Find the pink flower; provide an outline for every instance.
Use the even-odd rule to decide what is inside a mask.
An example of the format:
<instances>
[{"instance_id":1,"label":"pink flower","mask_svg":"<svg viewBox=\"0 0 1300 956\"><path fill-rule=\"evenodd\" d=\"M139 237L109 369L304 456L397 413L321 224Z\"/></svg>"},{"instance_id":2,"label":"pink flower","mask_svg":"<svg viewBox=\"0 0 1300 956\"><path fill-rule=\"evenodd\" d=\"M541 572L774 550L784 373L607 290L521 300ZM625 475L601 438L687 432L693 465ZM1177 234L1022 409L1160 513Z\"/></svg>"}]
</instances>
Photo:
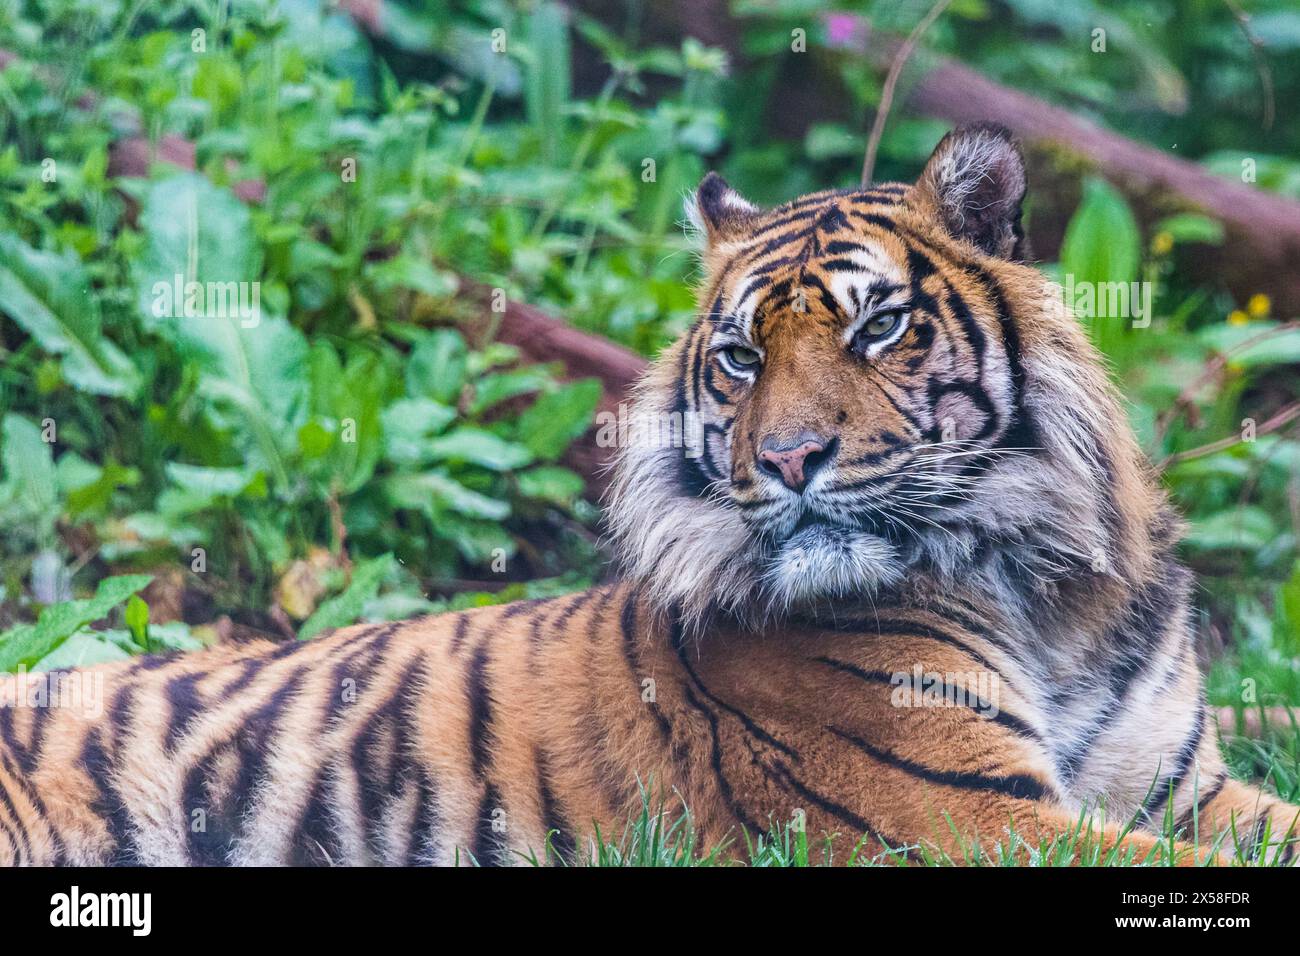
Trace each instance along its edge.
<instances>
[{"instance_id":1,"label":"pink flower","mask_svg":"<svg viewBox=\"0 0 1300 956\"><path fill-rule=\"evenodd\" d=\"M830 47L859 47L864 45L868 28L866 21L858 15L849 13L829 13L823 18L827 36L827 42Z\"/></svg>"}]
</instances>

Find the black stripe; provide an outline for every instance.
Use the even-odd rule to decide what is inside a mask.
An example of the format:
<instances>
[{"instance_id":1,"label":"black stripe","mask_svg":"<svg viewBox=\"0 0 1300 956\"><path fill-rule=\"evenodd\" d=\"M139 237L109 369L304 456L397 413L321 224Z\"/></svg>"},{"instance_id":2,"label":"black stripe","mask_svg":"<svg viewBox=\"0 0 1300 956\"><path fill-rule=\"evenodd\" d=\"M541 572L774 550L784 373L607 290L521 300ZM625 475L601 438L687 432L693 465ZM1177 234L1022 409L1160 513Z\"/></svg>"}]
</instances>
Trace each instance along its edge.
<instances>
[{"instance_id":1,"label":"black stripe","mask_svg":"<svg viewBox=\"0 0 1300 956\"><path fill-rule=\"evenodd\" d=\"M1222 773L1207 791L1203 793L1194 807L1188 809L1179 819L1176 825L1176 829L1185 829L1198 821L1213 800L1219 795L1229 778L1227 773Z\"/></svg>"},{"instance_id":2,"label":"black stripe","mask_svg":"<svg viewBox=\"0 0 1300 956\"><path fill-rule=\"evenodd\" d=\"M473 843L470 852L479 866L487 867L500 865L500 842L493 828L492 811L501 806L501 796L495 785L490 783L486 786L478 811Z\"/></svg>"},{"instance_id":3,"label":"black stripe","mask_svg":"<svg viewBox=\"0 0 1300 956\"><path fill-rule=\"evenodd\" d=\"M918 637L949 645L959 650L988 671L1001 676L998 670L981 654L959 638L929 625L904 619L876 618L871 620L861 619L844 619L831 621L806 619L799 619L806 626L834 632L865 633L881 636Z\"/></svg>"},{"instance_id":4,"label":"black stripe","mask_svg":"<svg viewBox=\"0 0 1300 956\"><path fill-rule=\"evenodd\" d=\"M1205 709L1198 710L1198 718L1195 726L1184 743L1176 759L1173 772L1162 782L1157 785L1144 804L1143 811L1149 816L1164 807L1170 796L1182 782L1194 758L1204 733L1205 725ZM1198 699L1203 699L1203 692L1198 695Z\"/></svg>"},{"instance_id":5,"label":"black stripe","mask_svg":"<svg viewBox=\"0 0 1300 956\"><path fill-rule=\"evenodd\" d=\"M737 718L749 733L785 754L797 763L801 762L800 756L793 748L783 743L758 725L745 713L721 700L709 691L689 663L679 615L674 610L671 621L671 642L684 669L700 693L713 704Z\"/></svg>"},{"instance_id":6,"label":"black stripe","mask_svg":"<svg viewBox=\"0 0 1300 956\"><path fill-rule=\"evenodd\" d=\"M623 649L626 662L633 679L636 695L640 698L642 693L641 678L639 672L637 648L637 606L640 597L633 589L625 600L620 615L620 627L623 639ZM657 723L662 739L666 745L671 741L672 731L671 724L660 709L656 701L651 701L648 706Z\"/></svg>"},{"instance_id":7,"label":"black stripe","mask_svg":"<svg viewBox=\"0 0 1300 956\"><path fill-rule=\"evenodd\" d=\"M458 653L460 649L463 645L469 631L470 620L468 614L460 612L457 617L452 640L449 647L449 652L454 655Z\"/></svg>"},{"instance_id":8,"label":"black stripe","mask_svg":"<svg viewBox=\"0 0 1300 956\"><path fill-rule=\"evenodd\" d=\"M21 771L15 760L11 760L10 755L0 748L0 765L28 802L36 818L48 830L53 849L53 856L48 865L61 866L64 858L64 845L61 837L51 821L45 805L31 780Z\"/></svg>"},{"instance_id":9,"label":"black stripe","mask_svg":"<svg viewBox=\"0 0 1300 956\"><path fill-rule=\"evenodd\" d=\"M384 844L382 829L385 801L399 794L411 771L411 702L427 662L422 653L417 653L413 659L405 664L393 683L391 692L373 712L365 716L362 728L353 740L349 754L360 797L360 808L368 849L379 859L383 859ZM382 734L389 734L390 749L382 752L378 745ZM382 755L389 758L386 766L380 766L377 761ZM372 660L367 672L375 669Z\"/></svg>"},{"instance_id":10,"label":"black stripe","mask_svg":"<svg viewBox=\"0 0 1300 956\"><path fill-rule=\"evenodd\" d=\"M343 849L333 822L333 808L337 801L337 796L326 797L326 789L329 776L327 769L318 769L315 774L313 784L296 829L294 865L339 865L349 862L343 859Z\"/></svg>"},{"instance_id":11,"label":"black stripe","mask_svg":"<svg viewBox=\"0 0 1300 956\"><path fill-rule=\"evenodd\" d=\"M488 658L486 647L481 643L475 650L467 673L466 682L469 707L469 743L472 770L479 779L485 776L490 761L494 735L491 724L493 706L486 673Z\"/></svg>"},{"instance_id":12,"label":"black stripe","mask_svg":"<svg viewBox=\"0 0 1300 956\"><path fill-rule=\"evenodd\" d=\"M234 815L238 821L247 820L254 807L254 802L259 790L272 774L271 756L283 712L293 698L304 675L311 665L305 664L300 666L279 684L265 702L241 724L234 740L241 760L233 793Z\"/></svg>"},{"instance_id":13,"label":"black stripe","mask_svg":"<svg viewBox=\"0 0 1300 956\"><path fill-rule=\"evenodd\" d=\"M564 815L550 783L550 760L542 750L535 750L534 756L538 774L537 783L542 820L546 838L550 839L552 847L561 863L570 864L574 862L576 848L575 834Z\"/></svg>"},{"instance_id":14,"label":"black stripe","mask_svg":"<svg viewBox=\"0 0 1300 956\"><path fill-rule=\"evenodd\" d=\"M0 803L14 821L13 827L8 826L3 817L0 817L0 829L9 839L14 848L15 854L14 864L22 866L28 860L36 862L28 838L24 822L11 798L4 781L0 779Z\"/></svg>"},{"instance_id":15,"label":"black stripe","mask_svg":"<svg viewBox=\"0 0 1300 956\"><path fill-rule=\"evenodd\" d=\"M437 792L435 784L427 771L421 768L417 776L418 795L411 836L408 846L406 866L414 866L432 862L432 850L433 836L439 831L439 819L437 813ZM420 854L422 850L427 853L423 858Z\"/></svg>"},{"instance_id":16,"label":"black stripe","mask_svg":"<svg viewBox=\"0 0 1300 956\"><path fill-rule=\"evenodd\" d=\"M101 726L89 730L79 756L79 765L95 787L96 794L90 808L106 825L112 845L106 863L112 866L137 865L140 861L131 837L131 817L119 792L112 781L116 768L104 745ZM109 722L123 734L129 732L126 728L134 700L135 685L131 684L119 691L109 709Z\"/></svg>"},{"instance_id":17,"label":"black stripe","mask_svg":"<svg viewBox=\"0 0 1300 956\"><path fill-rule=\"evenodd\" d=\"M705 717L710 729L711 763L715 780L722 798L733 814L749 832L756 834L766 833L766 828L760 827L746 812L736 799L723 767L718 723L716 715L696 698L688 686L682 686L686 701L697 711Z\"/></svg>"},{"instance_id":18,"label":"black stripe","mask_svg":"<svg viewBox=\"0 0 1300 956\"><path fill-rule=\"evenodd\" d=\"M844 661L828 657L817 657L813 660L855 677L865 682L882 684L893 688L897 686L892 674L881 671L869 671ZM974 704L968 703L964 705L981 718L1005 727L1019 735L1039 742L1038 735L1026 722L1000 708L996 714L989 717ZM946 700L948 686L947 682L942 682ZM953 700L958 696L954 694Z\"/></svg>"},{"instance_id":19,"label":"black stripe","mask_svg":"<svg viewBox=\"0 0 1300 956\"><path fill-rule=\"evenodd\" d=\"M785 764L778 759L775 763L774 769L778 778L789 788L801 797L821 810L853 828L856 832L853 837L855 841L862 835L869 835L883 845L892 848L902 846L901 842L885 836L881 830L865 818L825 796L813 790L797 778Z\"/></svg>"},{"instance_id":20,"label":"black stripe","mask_svg":"<svg viewBox=\"0 0 1300 956\"><path fill-rule=\"evenodd\" d=\"M195 671L172 679L165 684L164 693L170 706L170 717L164 735L165 748L168 754L174 754L180 741L186 733L190 725L203 711L205 705L197 689L197 683L207 675L201 671Z\"/></svg>"},{"instance_id":21,"label":"black stripe","mask_svg":"<svg viewBox=\"0 0 1300 956\"><path fill-rule=\"evenodd\" d=\"M1046 799L1052 795L1044 783L1030 775L1020 774L998 777L968 772L959 772L933 769L875 747L866 741L840 728L828 725L827 730L845 740L872 758L893 768L928 782L957 789L995 793L1016 799L1036 801Z\"/></svg>"}]
</instances>

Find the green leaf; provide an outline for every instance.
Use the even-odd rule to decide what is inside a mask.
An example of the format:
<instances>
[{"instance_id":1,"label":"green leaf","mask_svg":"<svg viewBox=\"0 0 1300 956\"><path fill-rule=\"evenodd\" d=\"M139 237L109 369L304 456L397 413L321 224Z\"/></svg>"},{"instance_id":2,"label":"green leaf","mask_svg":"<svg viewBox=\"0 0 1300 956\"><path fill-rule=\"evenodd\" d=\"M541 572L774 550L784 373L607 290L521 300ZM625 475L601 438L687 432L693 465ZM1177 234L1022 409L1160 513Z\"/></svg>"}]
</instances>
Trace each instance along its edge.
<instances>
[{"instance_id":1,"label":"green leaf","mask_svg":"<svg viewBox=\"0 0 1300 956\"><path fill-rule=\"evenodd\" d=\"M115 642L92 630L83 629L76 632L56 648L33 665L31 669L35 671L50 671L86 667L128 659L131 655Z\"/></svg>"},{"instance_id":2,"label":"green leaf","mask_svg":"<svg viewBox=\"0 0 1300 956\"><path fill-rule=\"evenodd\" d=\"M593 415L601 397L601 385L596 379L586 379L569 384L541 397L520 416L518 423L519 441L532 451L537 458L550 461L559 457L571 442L583 434L591 425Z\"/></svg>"},{"instance_id":3,"label":"green leaf","mask_svg":"<svg viewBox=\"0 0 1300 956\"><path fill-rule=\"evenodd\" d=\"M149 608L147 603L137 595L132 595L127 602L124 615L124 621L133 638L139 647L146 651L150 651L149 628Z\"/></svg>"},{"instance_id":4,"label":"green leaf","mask_svg":"<svg viewBox=\"0 0 1300 956\"><path fill-rule=\"evenodd\" d=\"M542 366L525 366L520 368L485 376L474 383L474 396L470 408L471 413L477 415L503 401L522 395L539 391L551 382L551 374Z\"/></svg>"},{"instance_id":5,"label":"green leaf","mask_svg":"<svg viewBox=\"0 0 1300 956\"><path fill-rule=\"evenodd\" d=\"M170 462L165 465L165 471L172 482L182 490L205 500L217 498L234 498L250 489L260 473L254 468L223 468L199 466Z\"/></svg>"},{"instance_id":6,"label":"green leaf","mask_svg":"<svg viewBox=\"0 0 1300 956\"><path fill-rule=\"evenodd\" d=\"M39 544L46 544L53 536L55 523L59 515L57 474L50 444L43 441L40 427L20 415L10 413L4 416L0 434L0 526L25 535Z\"/></svg>"},{"instance_id":7,"label":"green leaf","mask_svg":"<svg viewBox=\"0 0 1300 956\"><path fill-rule=\"evenodd\" d=\"M416 344L407 362L405 372L407 392L411 397L427 397L441 403L454 405L465 382L468 358L468 351L463 339L457 332L447 329L438 329L427 334Z\"/></svg>"},{"instance_id":8,"label":"green leaf","mask_svg":"<svg viewBox=\"0 0 1300 956\"><path fill-rule=\"evenodd\" d=\"M399 464L417 464L424 462L427 446L432 437L456 419L456 410L428 398L400 399L383 410L381 417L385 453L390 461Z\"/></svg>"},{"instance_id":9,"label":"green leaf","mask_svg":"<svg viewBox=\"0 0 1300 956\"><path fill-rule=\"evenodd\" d=\"M144 250L135 258L132 270L140 313L148 325L184 335L216 320L214 305L207 294L211 284L240 283L253 283L260 278L262 258L249 208L229 191L194 173L181 173L149 183L142 196L139 227L144 239ZM201 316L186 316L187 282L200 283L204 296ZM228 317L238 325L240 316ZM247 286L251 305L252 286Z\"/></svg>"},{"instance_id":10,"label":"green leaf","mask_svg":"<svg viewBox=\"0 0 1300 956\"><path fill-rule=\"evenodd\" d=\"M1133 215L1123 197L1103 179L1090 178L1085 181L1082 201L1067 227L1061 252L1060 270L1066 287L1076 289L1074 298L1078 300L1080 293L1091 293L1095 302L1107 299L1107 290L1123 285L1127 294L1128 284L1136 280L1140 261L1140 235ZM1118 341L1128 327L1127 317L1102 316L1099 310L1094 317L1082 316L1098 346L1108 355L1116 355Z\"/></svg>"},{"instance_id":11,"label":"green leaf","mask_svg":"<svg viewBox=\"0 0 1300 956\"><path fill-rule=\"evenodd\" d=\"M1252 506L1246 506L1227 511L1218 512L1205 518L1194 519L1185 540L1186 546L1203 551L1222 550L1240 550L1255 551L1268 545L1277 535L1279 530L1273 519L1265 510Z\"/></svg>"},{"instance_id":12,"label":"green leaf","mask_svg":"<svg viewBox=\"0 0 1300 956\"><path fill-rule=\"evenodd\" d=\"M1154 226L1154 233L1166 232L1178 243L1193 242L1220 245L1224 238L1224 229L1222 223L1217 220L1201 214L1193 213L1182 213L1163 219Z\"/></svg>"},{"instance_id":13,"label":"green leaf","mask_svg":"<svg viewBox=\"0 0 1300 956\"><path fill-rule=\"evenodd\" d=\"M148 575L125 575L106 578L100 582L94 596L88 599L68 601L45 608L35 624L20 625L0 636L0 672L12 672L21 667L30 667L58 647L80 628L102 618L129 597L144 588L153 579Z\"/></svg>"},{"instance_id":14,"label":"green leaf","mask_svg":"<svg viewBox=\"0 0 1300 956\"><path fill-rule=\"evenodd\" d=\"M507 441L488 431L471 427L462 427L428 442L424 450L428 461L466 462L499 471L513 470L531 463L532 455L528 448L516 443Z\"/></svg>"},{"instance_id":15,"label":"green leaf","mask_svg":"<svg viewBox=\"0 0 1300 956\"><path fill-rule=\"evenodd\" d=\"M304 443L304 435L300 432L300 447L309 457L313 449L325 455L325 472L348 494L357 491L370 479L383 452L385 428L382 424L382 406L390 381L389 371L378 356L368 352L352 355L344 368L333 346L324 340L313 343L309 361L310 411L321 419L306 441L315 441L314 446Z\"/></svg>"},{"instance_id":16,"label":"green leaf","mask_svg":"<svg viewBox=\"0 0 1300 956\"><path fill-rule=\"evenodd\" d=\"M394 558L391 554L385 554L358 565L354 570L351 581L342 593L322 603L300 628L298 636L299 640L307 640L325 630L355 623L361 614L365 605L377 595L381 583L392 567Z\"/></svg>"},{"instance_id":17,"label":"green leaf","mask_svg":"<svg viewBox=\"0 0 1300 956\"><path fill-rule=\"evenodd\" d=\"M133 396L141 381L133 362L111 341L103 336L99 302L85 268L74 254L45 252L29 247L14 235L0 233L0 310L7 314L47 352L62 357L62 374L69 384L80 390L107 396Z\"/></svg>"},{"instance_id":18,"label":"green leaf","mask_svg":"<svg viewBox=\"0 0 1300 956\"><path fill-rule=\"evenodd\" d=\"M1198 333L1199 340L1222 354L1229 355L1231 364L1243 368L1259 368L1300 362L1300 329L1280 329L1279 323L1271 321L1258 321L1242 325L1222 323L1207 327Z\"/></svg>"},{"instance_id":19,"label":"green leaf","mask_svg":"<svg viewBox=\"0 0 1300 956\"><path fill-rule=\"evenodd\" d=\"M509 504L466 488L441 471L432 471L416 474L398 474L385 479L384 488L387 498L394 507L423 511L436 525L443 511L451 511L467 517L495 521L502 521L511 514Z\"/></svg>"},{"instance_id":20,"label":"green leaf","mask_svg":"<svg viewBox=\"0 0 1300 956\"><path fill-rule=\"evenodd\" d=\"M584 482L581 476L568 469L556 466L542 466L520 473L517 477L519 494L524 497L548 502L563 506L571 504L584 491Z\"/></svg>"}]
</instances>

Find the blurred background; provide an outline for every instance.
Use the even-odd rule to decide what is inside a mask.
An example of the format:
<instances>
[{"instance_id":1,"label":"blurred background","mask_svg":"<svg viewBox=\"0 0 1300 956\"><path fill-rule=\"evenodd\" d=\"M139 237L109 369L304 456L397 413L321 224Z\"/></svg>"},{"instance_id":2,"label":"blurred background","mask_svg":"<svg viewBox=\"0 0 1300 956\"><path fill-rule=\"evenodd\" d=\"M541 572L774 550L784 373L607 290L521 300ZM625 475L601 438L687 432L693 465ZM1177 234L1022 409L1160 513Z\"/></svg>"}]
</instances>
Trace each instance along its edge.
<instances>
[{"instance_id":1,"label":"blurred background","mask_svg":"<svg viewBox=\"0 0 1300 956\"><path fill-rule=\"evenodd\" d=\"M1183 556L1197 573L1200 627L1213 700L1236 708L1300 703L1300 403L1300 123L1300 12L1290 0L823 2L819 0L585 0L581 2L0 0L0 669L61 666L259 634L292 639L334 626L580 589L610 573L600 546L601 455L588 430L597 408L613 409L642 362L692 322L696 257L680 226L682 197L712 167L755 202L775 203L815 189L856 185L886 88L891 98L873 178L912 180L944 131L963 119L999 120L1024 138L1032 167L1027 224L1041 268L1064 281L1147 283L1153 304L1144 321L1083 319L1115 371L1142 443L1191 525ZM257 321L159 303L157 285L177 276L256 289ZM1294 743L1287 759L1242 748L1237 760L1299 786ZM933 14L905 63L901 41Z\"/></svg>"}]
</instances>

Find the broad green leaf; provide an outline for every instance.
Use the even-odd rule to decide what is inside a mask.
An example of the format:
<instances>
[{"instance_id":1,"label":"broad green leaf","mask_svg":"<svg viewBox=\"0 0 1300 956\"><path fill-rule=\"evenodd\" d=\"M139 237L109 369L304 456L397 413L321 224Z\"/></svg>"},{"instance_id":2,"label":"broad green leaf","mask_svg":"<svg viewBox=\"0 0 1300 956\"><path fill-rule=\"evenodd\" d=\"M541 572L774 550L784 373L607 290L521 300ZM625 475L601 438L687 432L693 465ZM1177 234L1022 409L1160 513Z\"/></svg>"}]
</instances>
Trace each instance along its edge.
<instances>
[{"instance_id":1,"label":"broad green leaf","mask_svg":"<svg viewBox=\"0 0 1300 956\"><path fill-rule=\"evenodd\" d=\"M80 628L105 616L129 597L144 588L153 579L148 575L124 575L107 578L100 582L94 596L87 599L68 601L45 608L34 625L28 624L21 625L0 636L0 672L10 672L24 666L30 667L58 647Z\"/></svg>"},{"instance_id":2,"label":"broad green leaf","mask_svg":"<svg viewBox=\"0 0 1300 956\"><path fill-rule=\"evenodd\" d=\"M1198 332L1200 341L1217 351L1229 356L1231 364L1244 368L1251 368L1290 364L1300 362L1300 329L1281 328L1279 323L1272 321L1258 321L1240 325L1218 323Z\"/></svg>"},{"instance_id":3,"label":"broad green leaf","mask_svg":"<svg viewBox=\"0 0 1300 956\"><path fill-rule=\"evenodd\" d=\"M69 384L80 390L107 396L133 396L141 381L133 362L111 341L103 335L99 303L85 268L74 254L45 252L29 247L14 235L0 233L0 311L7 314L47 352L62 357L62 374Z\"/></svg>"},{"instance_id":4,"label":"broad green leaf","mask_svg":"<svg viewBox=\"0 0 1300 956\"><path fill-rule=\"evenodd\" d=\"M1209 517L1193 520L1185 542L1189 547L1203 551L1218 550L1244 550L1255 551L1269 544L1276 536L1279 530L1274 520L1266 511L1252 505L1215 513Z\"/></svg>"},{"instance_id":5,"label":"broad green leaf","mask_svg":"<svg viewBox=\"0 0 1300 956\"><path fill-rule=\"evenodd\" d=\"M391 504L396 507L422 511L436 524L444 511L451 511L467 517L495 521L504 520L511 512L508 504L466 488L442 472L430 471L421 473L393 475L384 481L384 490Z\"/></svg>"},{"instance_id":6,"label":"broad green leaf","mask_svg":"<svg viewBox=\"0 0 1300 956\"><path fill-rule=\"evenodd\" d=\"M128 659L131 655L116 643L89 629L81 629L32 666L32 671L50 671L84 667Z\"/></svg>"},{"instance_id":7,"label":"broad green leaf","mask_svg":"<svg viewBox=\"0 0 1300 956\"><path fill-rule=\"evenodd\" d=\"M220 300L207 292L230 292L226 283L245 283L242 301L252 305L253 283L260 279L262 259L249 209L229 191L194 173L181 173L149 183L142 198L139 227L145 241L143 250L132 265L139 309L147 325L184 334L189 326L200 326L215 315ZM193 282L201 286L202 302L191 296L187 284ZM234 322L253 322L252 316L228 315ZM230 309L228 296L226 313L238 311Z\"/></svg>"},{"instance_id":8,"label":"broad green leaf","mask_svg":"<svg viewBox=\"0 0 1300 956\"><path fill-rule=\"evenodd\" d=\"M288 480L283 460L305 418L307 342L302 333L280 317L265 314L260 299L261 252L248 208L228 191L197 175L181 174L151 183L144 193L139 221L145 247L133 266L138 306L148 325L172 339L183 358L200 368L199 395L207 401L216 426L240 431L247 454L258 457L280 484Z\"/></svg>"},{"instance_id":9,"label":"broad green leaf","mask_svg":"<svg viewBox=\"0 0 1300 956\"><path fill-rule=\"evenodd\" d=\"M412 397L427 397L444 404L454 404L465 382L468 354L464 340L457 332L447 329L437 329L424 336L416 345L406 363L405 374L408 395Z\"/></svg>"},{"instance_id":10,"label":"broad green leaf","mask_svg":"<svg viewBox=\"0 0 1300 956\"><path fill-rule=\"evenodd\" d=\"M477 415L503 401L522 395L539 391L551 382L551 377L546 369L538 366L525 366L520 368L485 376L474 383L474 394L470 409L473 414Z\"/></svg>"},{"instance_id":11,"label":"broad green leaf","mask_svg":"<svg viewBox=\"0 0 1300 956\"><path fill-rule=\"evenodd\" d=\"M1109 315L1109 305L1104 310L1100 303L1110 303L1114 289L1122 291L1126 298L1137 276L1140 260L1140 236L1135 219L1123 197L1103 179L1090 178L1085 181L1082 201L1067 227L1061 251L1061 279L1071 306L1075 307L1098 345L1107 355L1116 356L1118 344L1129 324L1130 315ZM1092 308L1087 304L1091 296Z\"/></svg>"},{"instance_id":12,"label":"broad green leaf","mask_svg":"<svg viewBox=\"0 0 1300 956\"><path fill-rule=\"evenodd\" d=\"M1164 219L1156 224L1153 231L1157 233L1166 232L1177 242L1195 242L1219 245L1223 242L1224 230L1222 223L1210 217L1195 213L1182 213Z\"/></svg>"},{"instance_id":13,"label":"broad green leaf","mask_svg":"<svg viewBox=\"0 0 1300 956\"><path fill-rule=\"evenodd\" d=\"M452 542L465 560L477 565L487 565L498 555L512 556L517 551L517 545L513 537L497 522L466 518L455 515L444 515L435 526L435 532L441 537Z\"/></svg>"},{"instance_id":14,"label":"broad green leaf","mask_svg":"<svg viewBox=\"0 0 1300 956\"><path fill-rule=\"evenodd\" d=\"M471 427L461 427L428 442L425 447L425 455L428 461L468 462L493 470L502 471L520 468L530 463L533 457L528 448L516 443L507 441L488 431Z\"/></svg>"},{"instance_id":15,"label":"broad green leaf","mask_svg":"<svg viewBox=\"0 0 1300 956\"><path fill-rule=\"evenodd\" d=\"M41 430L36 424L17 414L9 413L3 418L0 434L0 525L23 534L42 546L53 537L55 522L59 516L57 471L54 464L51 445L43 440Z\"/></svg>"},{"instance_id":16,"label":"broad green leaf","mask_svg":"<svg viewBox=\"0 0 1300 956\"><path fill-rule=\"evenodd\" d=\"M177 487L204 500L219 498L233 498L245 492L257 479L259 472L252 468L224 468L197 466L180 463L170 462L165 465L166 474Z\"/></svg>"},{"instance_id":17,"label":"broad green leaf","mask_svg":"<svg viewBox=\"0 0 1300 956\"><path fill-rule=\"evenodd\" d=\"M560 505L570 505L584 491L584 482L581 476L568 469L556 466L542 466L517 474L518 489L521 496Z\"/></svg>"},{"instance_id":18,"label":"broad green leaf","mask_svg":"<svg viewBox=\"0 0 1300 956\"><path fill-rule=\"evenodd\" d=\"M124 615L124 622L137 645L146 651L150 649L149 632L149 608L147 603L137 595L132 595L127 602Z\"/></svg>"},{"instance_id":19,"label":"broad green leaf","mask_svg":"<svg viewBox=\"0 0 1300 956\"><path fill-rule=\"evenodd\" d=\"M354 570L351 581L342 593L322 603L300 628L298 636L299 640L307 640L325 630L348 625L356 622L367 602L375 597L383 580L393 565L393 555L385 554L358 565Z\"/></svg>"},{"instance_id":20,"label":"broad green leaf","mask_svg":"<svg viewBox=\"0 0 1300 956\"><path fill-rule=\"evenodd\" d=\"M390 461L399 464L418 464L424 461L429 440L457 418L454 409L428 398L411 398L396 401L383 410L381 417L385 453Z\"/></svg>"},{"instance_id":21,"label":"broad green leaf","mask_svg":"<svg viewBox=\"0 0 1300 956\"><path fill-rule=\"evenodd\" d=\"M593 415L601 397L601 385L596 379L586 379L569 384L542 396L520 416L518 423L519 441L531 450L537 458L550 461L559 457L573 440L582 435L591 425Z\"/></svg>"}]
</instances>

